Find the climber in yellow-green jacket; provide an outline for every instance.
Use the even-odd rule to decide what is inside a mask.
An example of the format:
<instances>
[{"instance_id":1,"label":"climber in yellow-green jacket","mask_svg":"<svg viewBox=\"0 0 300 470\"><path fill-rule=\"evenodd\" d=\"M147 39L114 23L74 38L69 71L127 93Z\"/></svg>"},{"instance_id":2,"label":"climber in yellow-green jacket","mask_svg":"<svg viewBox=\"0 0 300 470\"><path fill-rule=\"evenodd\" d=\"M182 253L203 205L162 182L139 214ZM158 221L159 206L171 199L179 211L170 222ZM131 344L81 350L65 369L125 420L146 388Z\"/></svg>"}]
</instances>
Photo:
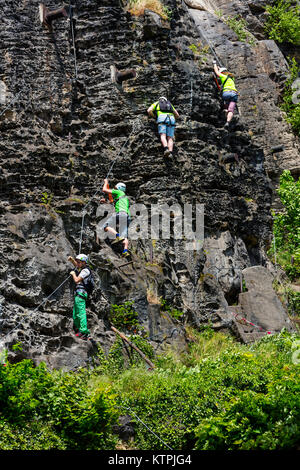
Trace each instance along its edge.
<instances>
[{"instance_id":1,"label":"climber in yellow-green jacket","mask_svg":"<svg viewBox=\"0 0 300 470\"><path fill-rule=\"evenodd\" d=\"M160 97L159 100L152 104L147 110L148 116L155 118L158 125L158 131L163 148L165 156L171 157L172 155L174 143L175 125L176 121L175 118L179 119L179 114L174 107L166 97Z\"/></svg>"},{"instance_id":2,"label":"climber in yellow-green jacket","mask_svg":"<svg viewBox=\"0 0 300 470\"><path fill-rule=\"evenodd\" d=\"M229 128L231 120L232 120L238 99L238 93L235 85L234 78L233 74L227 71L226 67L218 67L216 61L213 61L213 65L216 76L220 79L221 83L222 98L224 102L225 110L227 114L226 124L225 124L224 128Z\"/></svg>"}]
</instances>

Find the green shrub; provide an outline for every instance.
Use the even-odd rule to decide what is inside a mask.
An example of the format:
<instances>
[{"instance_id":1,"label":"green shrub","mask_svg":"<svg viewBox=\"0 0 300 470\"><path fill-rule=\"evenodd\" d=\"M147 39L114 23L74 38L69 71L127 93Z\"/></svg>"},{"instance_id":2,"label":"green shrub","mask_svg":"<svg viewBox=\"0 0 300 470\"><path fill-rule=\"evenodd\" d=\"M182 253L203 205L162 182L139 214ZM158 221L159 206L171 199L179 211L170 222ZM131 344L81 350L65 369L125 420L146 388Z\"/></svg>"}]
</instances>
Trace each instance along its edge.
<instances>
[{"instance_id":1,"label":"green shrub","mask_svg":"<svg viewBox=\"0 0 300 470\"><path fill-rule=\"evenodd\" d=\"M299 427L300 417L300 388L299 381L295 380L296 372L287 370L283 377L269 384L267 393L256 393L251 390L240 392L224 406L225 410L216 416L212 416L202 421L196 430L197 440L196 449L203 450L256 450L276 450L290 448L296 449L300 435Z\"/></svg>"},{"instance_id":2,"label":"green shrub","mask_svg":"<svg viewBox=\"0 0 300 470\"><path fill-rule=\"evenodd\" d=\"M131 447L137 449L165 450L167 445L173 449L187 450L216 449L296 449L299 441L299 358L300 336L283 330L280 334L266 336L256 343L249 345L241 345L229 337L208 329L201 333L189 329L188 333L191 345L188 351L180 354L169 352L153 359L157 367L149 372L143 362L131 365L118 365L117 372L114 366L122 345L117 339L115 345L107 356L99 349L100 365L90 370L80 370L76 372L48 371L44 364L34 367L31 361L23 361L15 365L0 366L0 448L9 450L62 449L86 450L95 449L115 449L117 440L110 432L119 415L129 414L132 418L136 433ZM150 357L151 351L146 339L133 335L129 338Z\"/></svg>"},{"instance_id":3,"label":"green shrub","mask_svg":"<svg viewBox=\"0 0 300 470\"><path fill-rule=\"evenodd\" d=\"M265 29L270 38L280 43L284 42L288 42L295 45L300 45L300 9L298 5L289 0L279 0L274 6L270 5L266 6L266 10L269 15L265 25Z\"/></svg>"},{"instance_id":4,"label":"green shrub","mask_svg":"<svg viewBox=\"0 0 300 470\"><path fill-rule=\"evenodd\" d=\"M76 449L93 449L104 448L112 443L111 434L111 425L116 421L118 414L115 407L114 395L107 389L97 389L89 391L87 387L88 379L88 371L82 371L78 373L49 372L44 364L35 367L30 360L25 360L13 365L8 363L6 367L0 366L0 404L1 408L0 419L7 435L9 436L10 429L17 426L20 430L20 436L28 434L28 430L33 425L38 422L43 433L50 436L54 443ZM33 445L30 439L34 440L34 432L28 436L29 445Z\"/></svg>"},{"instance_id":5,"label":"green shrub","mask_svg":"<svg viewBox=\"0 0 300 470\"><path fill-rule=\"evenodd\" d=\"M119 329L122 331L139 331L140 327L138 320L138 315L132 306L134 302L128 301L120 305L115 305L114 303L111 307L109 314L109 320L115 328Z\"/></svg>"},{"instance_id":6,"label":"green shrub","mask_svg":"<svg viewBox=\"0 0 300 470\"><path fill-rule=\"evenodd\" d=\"M163 299L161 299L161 306L162 310L166 311L171 317L177 320L181 320L184 315L184 313L178 309L175 308L167 304L167 302Z\"/></svg>"},{"instance_id":7,"label":"green shrub","mask_svg":"<svg viewBox=\"0 0 300 470\"><path fill-rule=\"evenodd\" d=\"M237 36L239 41L248 43L248 44L252 46L255 45L255 38L252 34L252 33L247 30L247 23L245 19L238 15L237 15L233 17L229 16L224 19L224 21L227 25L230 28L234 31Z\"/></svg>"},{"instance_id":8,"label":"green shrub","mask_svg":"<svg viewBox=\"0 0 300 470\"><path fill-rule=\"evenodd\" d=\"M300 180L295 181L289 170L285 170L280 177L280 185L278 191L281 201L284 206L284 210L274 215L274 220L273 231L275 239L275 243L270 250L270 254L276 258L277 263L283 267L291 279L299 278L300 272Z\"/></svg>"},{"instance_id":9,"label":"green shrub","mask_svg":"<svg viewBox=\"0 0 300 470\"><path fill-rule=\"evenodd\" d=\"M295 394L299 388L298 366L292 363L292 347L297 336L284 331L281 334L267 337L250 347L240 345L220 334L206 335L207 343L223 344L211 359L209 352L213 349L209 346L205 347L206 352L198 362L194 355L193 364L184 356L181 363L177 355L173 364L169 353L168 361L160 361L161 366L149 374L143 369L130 369L112 386L118 397L119 403L130 415L130 410L157 435L152 434L133 416L136 426L135 446L140 449L165 449L165 444L174 449L227 449L231 448L238 449L250 448L265 449L282 448L286 449L295 448L299 435L299 416L293 408L300 403ZM198 341L196 333L195 338L195 349ZM188 368L183 362L190 363ZM228 349L224 348L227 340ZM258 431L264 438L259 437Z\"/></svg>"}]
</instances>

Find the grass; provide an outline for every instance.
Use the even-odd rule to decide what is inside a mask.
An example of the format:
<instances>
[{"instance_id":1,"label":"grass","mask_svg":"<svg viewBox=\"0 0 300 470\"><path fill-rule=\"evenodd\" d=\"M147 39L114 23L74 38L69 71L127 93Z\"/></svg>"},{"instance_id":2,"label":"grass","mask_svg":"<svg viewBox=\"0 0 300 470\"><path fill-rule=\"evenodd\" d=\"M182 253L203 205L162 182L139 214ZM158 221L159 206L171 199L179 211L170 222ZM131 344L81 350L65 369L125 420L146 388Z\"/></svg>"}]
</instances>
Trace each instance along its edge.
<instances>
[{"instance_id":1,"label":"grass","mask_svg":"<svg viewBox=\"0 0 300 470\"><path fill-rule=\"evenodd\" d=\"M154 358L155 369L150 371L139 357L132 365L123 363L122 341L118 337L107 355L99 346L98 365L91 369L81 369L77 372L49 371L44 364L34 367L30 359L0 367L0 448L4 450L41 450L45 449L92 450L118 449L159 450L166 449L163 441L174 449L183 450L261 450L296 449L299 442L299 386L300 336L283 330L280 334L265 337L250 345L242 345L229 336L206 327L201 333L189 327L186 331L190 346L182 353L169 349ZM119 417L129 413L135 432L130 443L119 441L112 429ZM151 352L145 339L139 338L138 345L148 357Z\"/></svg>"}]
</instances>

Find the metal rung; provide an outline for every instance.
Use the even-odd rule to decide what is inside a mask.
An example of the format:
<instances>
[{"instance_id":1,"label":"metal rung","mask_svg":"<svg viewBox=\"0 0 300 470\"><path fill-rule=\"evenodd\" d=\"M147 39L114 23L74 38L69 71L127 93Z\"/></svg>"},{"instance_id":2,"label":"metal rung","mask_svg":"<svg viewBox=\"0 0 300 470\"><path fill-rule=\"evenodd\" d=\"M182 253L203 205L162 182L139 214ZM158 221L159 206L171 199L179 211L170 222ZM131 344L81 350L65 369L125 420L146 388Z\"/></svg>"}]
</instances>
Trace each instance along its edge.
<instances>
[{"instance_id":1,"label":"metal rung","mask_svg":"<svg viewBox=\"0 0 300 470\"><path fill-rule=\"evenodd\" d=\"M51 11L42 3L40 3L39 6L39 14L41 23L51 31L52 31L52 21L53 21L60 18L68 17L69 15L69 7L65 6L59 9Z\"/></svg>"}]
</instances>

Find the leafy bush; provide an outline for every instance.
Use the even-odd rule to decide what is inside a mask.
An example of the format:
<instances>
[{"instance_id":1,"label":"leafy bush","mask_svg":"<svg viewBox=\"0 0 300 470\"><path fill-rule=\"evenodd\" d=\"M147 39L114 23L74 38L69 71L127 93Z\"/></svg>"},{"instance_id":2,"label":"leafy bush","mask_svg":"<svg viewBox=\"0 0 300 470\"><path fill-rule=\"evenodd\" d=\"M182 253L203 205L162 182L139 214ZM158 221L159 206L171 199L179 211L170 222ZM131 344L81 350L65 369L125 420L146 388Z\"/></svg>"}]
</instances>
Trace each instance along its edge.
<instances>
[{"instance_id":1,"label":"leafy bush","mask_svg":"<svg viewBox=\"0 0 300 470\"><path fill-rule=\"evenodd\" d=\"M293 7L293 2L289 0L279 0L274 6L270 5L266 6L266 10L269 15L265 25L265 29L270 38L280 43L284 42L288 42L295 45L300 45L300 10L299 5L295 4Z\"/></svg>"},{"instance_id":2,"label":"leafy bush","mask_svg":"<svg viewBox=\"0 0 300 470\"><path fill-rule=\"evenodd\" d=\"M300 403L299 393L300 389L299 382L295 381L296 372L285 371L284 376L269 384L267 393L256 393L251 390L239 391L236 396L224 405L224 410L216 416L212 416L202 421L196 430L197 440L196 449L207 450L233 450L237 449L248 450L275 450L289 448L296 448L299 441Z\"/></svg>"},{"instance_id":3,"label":"leafy bush","mask_svg":"<svg viewBox=\"0 0 300 470\"><path fill-rule=\"evenodd\" d=\"M52 442L53 446L81 449L99 449L111 444L111 425L116 421L118 414L115 408L114 396L110 393L109 389L97 389L89 391L87 387L88 375L86 370L79 373L48 372L44 363L35 368L31 361L25 360L14 365L8 363L6 367L0 366L0 422L9 444L9 435L14 427L18 426L20 438L27 435L27 450L35 445L35 437L34 425L38 423L39 432ZM28 428L32 429L28 435Z\"/></svg>"},{"instance_id":4,"label":"leafy bush","mask_svg":"<svg viewBox=\"0 0 300 470\"><path fill-rule=\"evenodd\" d=\"M239 41L248 43L250 45L255 45L255 38L252 34L252 33L247 30L247 21L238 15L237 15L233 17L229 16L224 19L224 21L227 25L230 28L234 31L237 36Z\"/></svg>"},{"instance_id":5,"label":"leafy bush","mask_svg":"<svg viewBox=\"0 0 300 470\"><path fill-rule=\"evenodd\" d=\"M300 276L300 180L295 181L289 170L285 170L280 177L280 185L278 191L281 201L284 206L284 210L274 215L274 220L273 231L275 239L275 247L273 246L270 251L271 254L277 257L276 261L283 267L292 280Z\"/></svg>"},{"instance_id":6,"label":"leafy bush","mask_svg":"<svg viewBox=\"0 0 300 470\"><path fill-rule=\"evenodd\" d=\"M290 71L290 76L285 85L285 89L283 95L283 102L281 107L286 114L286 119L291 125L296 135L300 136L300 81L299 77L300 69L295 59L289 59Z\"/></svg>"},{"instance_id":7,"label":"leafy bush","mask_svg":"<svg viewBox=\"0 0 300 470\"><path fill-rule=\"evenodd\" d=\"M208 352L200 360L194 356L191 362L188 353L178 360L173 361L169 352L168 362L165 357L158 363L159 367L150 374L140 368L130 369L113 384L113 388L118 397L120 407L126 409L136 422L136 430L135 445L140 449L166 449L165 443L174 449L247 449L251 448L264 449L286 449L295 448L300 436L299 431L299 396L295 395L299 388L298 364L292 364L292 346L297 336L284 331L279 335L265 338L251 347L239 345L222 334L206 335L206 342L223 344L211 359ZM156 434L149 433L148 429L135 419L135 415ZM207 346L206 351L212 351L213 347ZM197 333L194 340L197 344ZM188 368L183 362L189 363Z\"/></svg>"},{"instance_id":8,"label":"leafy bush","mask_svg":"<svg viewBox=\"0 0 300 470\"><path fill-rule=\"evenodd\" d=\"M121 338L117 336L115 341L109 351L107 357L100 347L98 349L98 358L101 362L97 370L103 374L108 374L112 376L118 375L122 371L130 366L137 365L143 361L140 355L126 343L126 347L125 347ZM154 352L153 348L146 339L138 335L132 335L128 337L130 342L134 344L150 359L154 359Z\"/></svg>"},{"instance_id":9,"label":"leafy bush","mask_svg":"<svg viewBox=\"0 0 300 470\"><path fill-rule=\"evenodd\" d=\"M120 305L112 304L109 314L109 320L115 328L127 331L132 331L137 332L140 328L138 320L138 315L132 306L133 302L128 301Z\"/></svg>"},{"instance_id":10,"label":"leafy bush","mask_svg":"<svg viewBox=\"0 0 300 470\"><path fill-rule=\"evenodd\" d=\"M181 311L167 304L167 302L163 299L160 300L162 310L166 311L171 317L177 320L181 320L184 315L185 314Z\"/></svg>"},{"instance_id":11,"label":"leafy bush","mask_svg":"<svg viewBox=\"0 0 300 470\"><path fill-rule=\"evenodd\" d=\"M81 370L77 372L48 371L44 364L35 368L31 362L26 360L14 365L0 366L0 448L9 450L16 449L115 449L117 439L111 435L111 427L120 415L129 414L135 424L135 437L130 447L137 449L166 449L166 445L174 449L188 450L195 449L296 449L299 441L299 357L300 337L284 330L279 334L265 337L251 345L241 345L225 335L208 330L200 333L190 329L187 333L190 339L189 350L180 354L169 351L155 358L156 368L149 373L143 362L125 368L120 364L114 369L121 345L118 339L107 356L102 352L100 365L90 370ZM150 354L150 347L145 338L131 336L131 340Z\"/></svg>"}]
</instances>

